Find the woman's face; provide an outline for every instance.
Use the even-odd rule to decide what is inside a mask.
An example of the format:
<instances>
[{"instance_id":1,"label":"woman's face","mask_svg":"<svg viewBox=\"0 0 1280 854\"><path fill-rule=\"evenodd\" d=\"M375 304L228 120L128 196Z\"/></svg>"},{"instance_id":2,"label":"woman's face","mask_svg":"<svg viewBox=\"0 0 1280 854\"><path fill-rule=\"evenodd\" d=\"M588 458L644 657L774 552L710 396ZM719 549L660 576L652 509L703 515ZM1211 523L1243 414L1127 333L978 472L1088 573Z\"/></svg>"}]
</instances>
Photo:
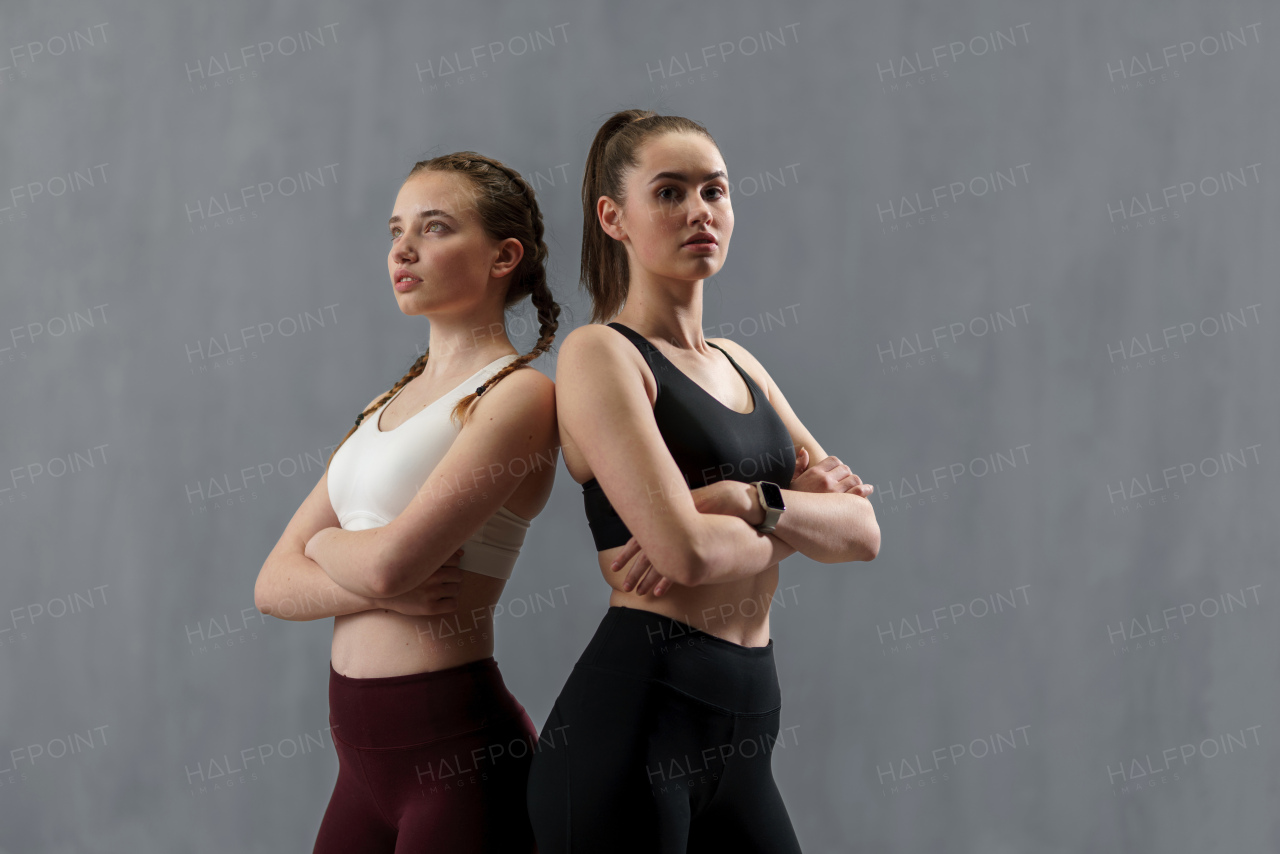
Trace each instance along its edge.
<instances>
[{"instance_id":1,"label":"woman's face","mask_svg":"<svg viewBox=\"0 0 1280 854\"><path fill-rule=\"evenodd\" d=\"M484 231L475 206L475 188L466 176L448 172L424 171L409 178L398 192L389 224L390 249L388 256L388 270L400 309L407 315L429 315L470 311L490 298L501 304L510 280L504 277L518 266L523 252L519 239L494 240Z\"/></svg>"},{"instance_id":2,"label":"woman's face","mask_svg":"<svg viewBox=\"0 0 1280 854\"><path fill-rule=\"evenodd\" d=\"M597 210L607 233L626 244L630 265L639 265L656 276L692 281L714 275L724 264L734 222L725 165L715 144L700 133L669 132L647 141L637 151L637 166L625 176L625 203L621 212L608 197L598 200ZM699 244L691 242L703 238L709 232L712 242Z\"/></svg>"}]
</instances>

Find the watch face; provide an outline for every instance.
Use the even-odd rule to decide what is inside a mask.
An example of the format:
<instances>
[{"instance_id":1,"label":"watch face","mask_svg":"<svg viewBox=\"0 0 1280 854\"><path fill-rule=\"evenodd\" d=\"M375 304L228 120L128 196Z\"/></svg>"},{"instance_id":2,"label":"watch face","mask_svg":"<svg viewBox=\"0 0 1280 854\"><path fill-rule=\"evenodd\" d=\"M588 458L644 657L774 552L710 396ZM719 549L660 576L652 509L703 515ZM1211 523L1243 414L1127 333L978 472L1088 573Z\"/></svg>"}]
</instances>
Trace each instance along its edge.
<instances>
[{"instance_id":1,"label":"watch face","mask_svg":"<svg viewBox=\"0 0 1280 854\"><path fill-rule=\"evenodd\" d=\"M766 506L771 509L783 510L785 507L780 487L776 484L768 481L761 481L761 487Z\"/></svg>"}]
</instances>

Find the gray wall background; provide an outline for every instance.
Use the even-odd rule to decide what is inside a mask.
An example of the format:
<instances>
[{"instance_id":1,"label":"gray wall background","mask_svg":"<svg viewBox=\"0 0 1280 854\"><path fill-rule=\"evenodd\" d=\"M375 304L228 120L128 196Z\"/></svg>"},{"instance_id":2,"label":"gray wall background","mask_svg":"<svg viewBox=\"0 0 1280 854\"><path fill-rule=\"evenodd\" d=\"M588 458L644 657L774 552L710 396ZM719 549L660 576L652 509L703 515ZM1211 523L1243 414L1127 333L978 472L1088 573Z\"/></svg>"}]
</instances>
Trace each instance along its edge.
<instances>
[{"instance_id":1,"label":"gray wall background","mask_svg":"<svg viewBox=\"0 0 1280 854\"><path fill-rule=\"evenodd\" d=\"M474 147L518 167L540 190L565 334L590 316L576 283L582 162L595 129L614 110L636 105L699 119L717 137L730 171L737 231L725 270L706 284L706 334L737 339L765 364L822 445L871 484L884 542L877 561L835 566L788 558L772 618L785 704L775 773L806 852L1180 852L1280 850L1277 658L1276 392L1276 14L1266 3L714 3L695 4L18 3L0 10L0 274L4 569L0 589L0 851L308 852L338 770L325 718L330 623L265 622L253 608L252 586L263 559L363 404L401 375L428 337L422 320L402 317L385 282L385 220L404 173L422 155ZM505 594L496 654L511 688L539 726L606 606L577 487L563 470ZM210 199L262 183L273 189L229 216L213 216ZM526 310L509 320L515 345L526 350L537 336ZM225 54L244 69L215 74ZM443 74L456 53L470 69ZM535 364L554 378L554 355Z\"/></svg>"}]
</instances>

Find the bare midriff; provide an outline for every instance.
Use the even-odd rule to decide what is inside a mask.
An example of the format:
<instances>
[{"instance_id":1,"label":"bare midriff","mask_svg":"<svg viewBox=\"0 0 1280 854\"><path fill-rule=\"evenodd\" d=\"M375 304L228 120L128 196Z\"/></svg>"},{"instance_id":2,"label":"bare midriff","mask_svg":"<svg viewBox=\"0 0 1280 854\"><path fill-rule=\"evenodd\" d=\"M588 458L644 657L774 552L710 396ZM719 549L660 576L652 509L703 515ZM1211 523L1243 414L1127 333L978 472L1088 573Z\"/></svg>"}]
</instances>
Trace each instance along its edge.
<instances>
[{"instance_id":1,"label":"bare midriff","mask_svg":"<svg viewBox=\"0 0 1280 854\"><path fill-rule=\"evenodd\" d=\"M621 589L635 557L616 572L609 568L613 558L624 550L624 545L597 552L601 574L612 589L609 605L647 610L687 624L727 641L743 646L758 647L767 645L770 637L769 620L770 607L779 583L779 570L776 564L753 576L724 583L687 587L676 584L657 598L650 592L642 596Z\"/></svg>"},{"instance_id":2,"label":"bare midriff","mask_svg":"<svg viewBox=\"0 0 1280 854\"><path fill-rule=\"evenodd\" d=\"M332 666L338 673L355 678L366 678L409 674L451 668L493 655L494 646L493 614L507 580L464 571L458 596L459 606L455 612L445 615L409 616L385 609L377 609L336 617L331 652Z\"/></svg>"}]
</instances>

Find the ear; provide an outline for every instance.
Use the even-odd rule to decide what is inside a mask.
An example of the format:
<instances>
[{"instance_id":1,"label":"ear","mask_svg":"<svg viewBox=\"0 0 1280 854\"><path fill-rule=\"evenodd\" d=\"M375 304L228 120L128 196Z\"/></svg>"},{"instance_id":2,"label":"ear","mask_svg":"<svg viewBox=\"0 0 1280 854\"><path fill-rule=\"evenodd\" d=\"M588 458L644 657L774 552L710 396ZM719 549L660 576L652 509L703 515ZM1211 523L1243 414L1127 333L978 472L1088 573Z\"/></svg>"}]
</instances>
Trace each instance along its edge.
<instances>
[{"instance_id":1,"label":"ear","mask_svg":"<svg viewBox=\"0 0 1280 854\"><path fill-rule=\"evenodd\" d=\"M491 268L491 275L496 278L500 278L510 273L518 267L523 257L524 251L522 243L516 238L506 238L499 246L499 251Z\"/></svg>"},{"instance_id":2,"label":"ear","mask_svg":"<svg viewBox=\"0 0 1280 854\"><path fill-rule=\"evenodd\" d=\"M601 195L597 201L597 216L603 230L611 237L620 241L626 238L625 230L621 225L621 210L614 201L607 196Z\"/></svg>"}]
</instances>

